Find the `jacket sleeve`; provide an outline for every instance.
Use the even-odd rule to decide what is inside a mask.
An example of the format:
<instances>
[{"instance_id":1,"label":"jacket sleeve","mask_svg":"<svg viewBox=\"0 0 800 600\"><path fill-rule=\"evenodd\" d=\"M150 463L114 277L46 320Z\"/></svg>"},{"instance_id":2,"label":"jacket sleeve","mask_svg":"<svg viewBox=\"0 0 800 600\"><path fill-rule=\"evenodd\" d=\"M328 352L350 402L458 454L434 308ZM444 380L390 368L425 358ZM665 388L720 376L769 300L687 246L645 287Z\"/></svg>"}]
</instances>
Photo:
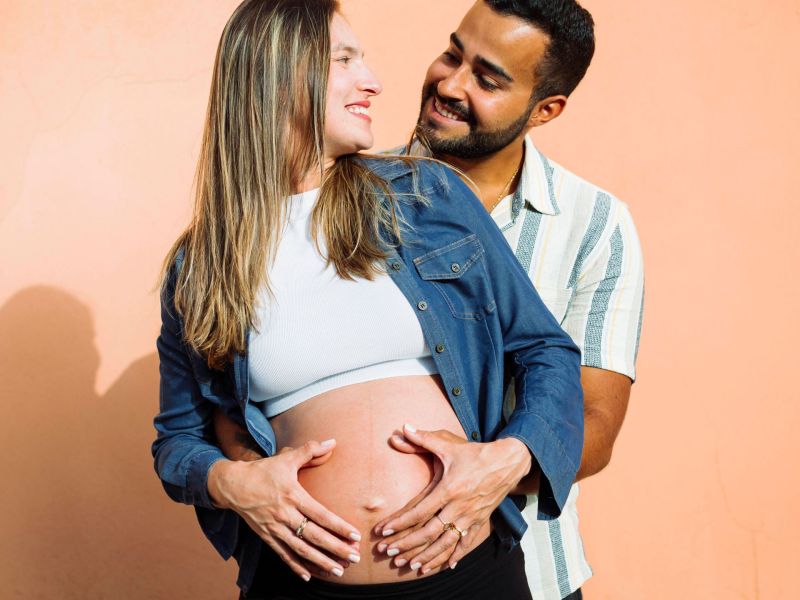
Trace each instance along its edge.
<instances>
[{"instance_id":1,"label":"jacket sleeve","mask_svg":"<svg viewBox=\"0 0 800 600\"><path fill-rule=\"evenodd\" d=\"M580 381L580 350L558 324L537 293L527 273L522 268L500 230L474 194L455 173L447 169L450 188L464 205L462 209L483 245L502 332L505 358L515 382L516 404L498 438L514 437L523 442L531 452L534 462L541 470L538 510L538 519L553 519L560 515L579 467L583 443L583 396Z\"/></svg>"},{"instance_id":2,"label":"jacket sleeve","mask_svg":"<svg viewBox=\"0 0 800 600\"><path fill-rule=\"evenodd\" d=\"M182 326L173 305L177 265L172 270L161 294L161 310L162 324L157 346L160 364L160 409L154 420L157 436L152 446L156 471L168 495L175 501L209 509L213 507L207 488L207 475L210 468L216 461L224 458L223 454L210 440L214 440L212 418L214 405L202 396L190 362L189 350L183 340Z\"/></svg>"}]
</instances>

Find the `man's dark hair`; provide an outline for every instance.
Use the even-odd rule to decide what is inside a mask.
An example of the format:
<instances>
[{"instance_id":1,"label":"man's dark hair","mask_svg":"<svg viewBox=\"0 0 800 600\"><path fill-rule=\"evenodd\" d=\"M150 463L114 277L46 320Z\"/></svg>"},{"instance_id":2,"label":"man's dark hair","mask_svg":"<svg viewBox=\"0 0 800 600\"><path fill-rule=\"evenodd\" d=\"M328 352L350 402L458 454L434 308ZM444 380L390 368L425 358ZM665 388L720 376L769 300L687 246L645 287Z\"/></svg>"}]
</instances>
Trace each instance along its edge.
<instances>
[{"instance_id":1,"label":"man's dark hair","mask_svg":"<svg viewBox=\"0 0 800 600\"><path fill-rule=\"evenodd\" d=\"M513 15L530 23L549 37L549 43L545 53L536 68L537 85L533 97L534 102L553 95L562 95L569 96L584 76L590 64L595 49L594 23L590 13L573 0L484 0L494 11L504 15Z\"/></svg>"}]
</instances>

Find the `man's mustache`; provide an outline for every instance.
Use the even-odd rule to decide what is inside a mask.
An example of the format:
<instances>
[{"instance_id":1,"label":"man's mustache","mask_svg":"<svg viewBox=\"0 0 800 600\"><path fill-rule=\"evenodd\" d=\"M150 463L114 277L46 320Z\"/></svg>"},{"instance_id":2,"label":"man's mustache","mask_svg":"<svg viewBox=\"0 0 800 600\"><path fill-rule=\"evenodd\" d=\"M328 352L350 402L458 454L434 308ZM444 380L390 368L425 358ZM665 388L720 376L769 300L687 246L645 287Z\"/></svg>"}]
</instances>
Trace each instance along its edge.
<instances>
[{"instance_id":1,"label":"man's mustache","mask_svg":"<svg viewBox=\"0 0 800 600\"><path fill-rule=\"evenodd\" d=\"M439 96L436 90L435 84L431 84L426 87L423 105L429 98L434 97L447 111L451 112L471 124L473 124L473 120L472 115L468 108L459 102L455 103L451 101L446 100Z\"/></svg>"}]
</instances>

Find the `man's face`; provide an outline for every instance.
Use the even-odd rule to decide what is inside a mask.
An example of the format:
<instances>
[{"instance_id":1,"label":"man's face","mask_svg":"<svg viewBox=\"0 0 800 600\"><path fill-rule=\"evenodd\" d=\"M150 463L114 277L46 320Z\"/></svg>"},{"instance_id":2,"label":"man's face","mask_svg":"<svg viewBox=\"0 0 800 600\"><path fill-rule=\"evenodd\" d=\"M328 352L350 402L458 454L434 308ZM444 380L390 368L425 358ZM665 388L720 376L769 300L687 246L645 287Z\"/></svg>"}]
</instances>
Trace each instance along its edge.
<instances>
[{"instance_id":1,"label":"man's face","mask_svg":"<svg viewBox=\"0 0 800 600\"><path fill-rule=\"evenodd\" d=\"M432 63L427 72L423 89L418 127L435 154L468 159L490 155L523 137L530 127L528 122L533 106L531 100L535 83L534 70L547 49L548 36L519 18L497 14L483 0L479 0L464 17L456 32L452 34L447 50Z\"/></svg>"}]
</instances>

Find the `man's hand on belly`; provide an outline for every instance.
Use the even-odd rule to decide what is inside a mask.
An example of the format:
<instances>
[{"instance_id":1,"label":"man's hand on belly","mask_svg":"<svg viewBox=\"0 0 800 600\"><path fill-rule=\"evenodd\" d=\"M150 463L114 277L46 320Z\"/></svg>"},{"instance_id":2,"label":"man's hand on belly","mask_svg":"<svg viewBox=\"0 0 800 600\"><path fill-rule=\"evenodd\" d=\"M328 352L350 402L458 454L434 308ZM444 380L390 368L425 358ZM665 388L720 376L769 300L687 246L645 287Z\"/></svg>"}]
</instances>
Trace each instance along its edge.
<instances>
[{"instance_id":1,"label":"man's hand on belly","mask_svg":"<svg viewBox=\"0 0 800 600\"><path fill-rule=\"evenodd\" d=\"M417 431L406 425L403 433L409 444L399 440L391 440L396 449L406 452L431 452L437 459L437 476L430 485L401 509L377 524L374 531L387 539L378 547L404 564L408 561L412 569L419 568L425 573L446 563L452 568L471 548L474 535L489 519L492 513L507 495L531 469L532 460L528 448L520 440L508 438L486 443L468 442L448 431ZM468 534L462 537L454 529L447 529L442 523L451 523Z\"/></svg>"}]
</instances>

